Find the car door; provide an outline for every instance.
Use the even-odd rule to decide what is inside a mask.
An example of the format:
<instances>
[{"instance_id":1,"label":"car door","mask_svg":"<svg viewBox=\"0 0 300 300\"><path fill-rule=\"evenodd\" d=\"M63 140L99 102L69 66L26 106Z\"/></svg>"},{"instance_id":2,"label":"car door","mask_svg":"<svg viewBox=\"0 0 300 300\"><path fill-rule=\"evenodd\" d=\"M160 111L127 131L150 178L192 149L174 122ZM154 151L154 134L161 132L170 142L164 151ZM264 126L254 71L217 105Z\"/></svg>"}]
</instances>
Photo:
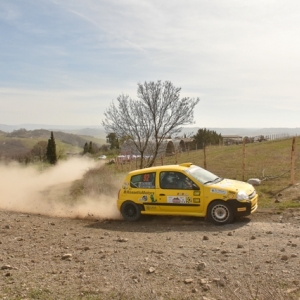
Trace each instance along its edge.
<instances>
[{"instance_id":1,"label":"car door","mask_svg":"<svg viewBox=\"0 0 300 300\"><path fill-rule=\"evenodd\" d=\"M157 191L156 199L161 211L168 213L180 214L199 213L202 211L201 191L198 185L193 182L188 176L180 172L164 171L159 173L159 181L160 187Z\"/></svg>"}]
</instances>

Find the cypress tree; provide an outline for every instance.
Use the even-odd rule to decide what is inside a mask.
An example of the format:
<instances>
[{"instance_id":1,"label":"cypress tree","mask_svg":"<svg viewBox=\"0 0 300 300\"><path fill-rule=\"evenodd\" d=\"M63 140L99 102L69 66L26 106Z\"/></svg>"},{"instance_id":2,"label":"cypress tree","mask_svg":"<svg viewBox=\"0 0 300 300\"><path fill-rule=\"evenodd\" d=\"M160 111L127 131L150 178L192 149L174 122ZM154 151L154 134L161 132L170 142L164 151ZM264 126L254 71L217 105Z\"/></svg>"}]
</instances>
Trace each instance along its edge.
<instances>
[{"instance_id":1,"label":"cypress tree","mask_svg":"<svg viewBox=\"0 0 300 300\"><path fill-rule=\"evenodd\" d=\"M107 142L108 143L110 144L110 149L119 149L119 142L117 137L115 133L110 133L106 136Z\"/></svg>"},{"instance_id":2,"label":"cypress tree","mask_svg":"<svg viewBox=\"0 0 300 300\"><path fill-rule=\"evenodd\" d=\"M48 141L47 150L47 154L46 152L47 159L50 164L56 164L57 160L56 147L54 136L52 130L51 132L51 136L49 140Z\"/></svg>"},{"instance_id":3,"label":"cypress tree","mask_svg":"<svg viewBox=\"0 0 300 300\"><path fill-rule=\"evenodd\" d=\"M92 142L93 141L90 141L89 146L88 152L91 154L94 154L94 146Z\"/></svg>"},{"instance_id":4,"label":"cypress tree","mask_svg":"<svg viewBox=\"0 0 300 300\"><path fill-rule=\"evenodd\" d=\"M83 153L84 154L88 152L89 152L89 146L87 142L86 142L84 146Z\"/></svg>"}]
</instances>

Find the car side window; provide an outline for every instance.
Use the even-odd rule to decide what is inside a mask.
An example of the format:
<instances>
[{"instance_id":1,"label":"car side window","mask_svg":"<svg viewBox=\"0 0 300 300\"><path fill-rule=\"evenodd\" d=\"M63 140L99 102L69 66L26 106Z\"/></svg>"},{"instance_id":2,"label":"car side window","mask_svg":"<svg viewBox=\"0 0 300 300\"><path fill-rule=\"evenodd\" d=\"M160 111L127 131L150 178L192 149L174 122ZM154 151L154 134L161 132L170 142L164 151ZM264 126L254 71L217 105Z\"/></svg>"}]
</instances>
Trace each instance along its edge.
<instances>
[{"instance_id":1,"label":"car side window","mask_svg":"<svg viewBox=\"0 0 300 300\"><path fill-rule=\"evenodd\" d=\"M155 188L155 172L151 172L153 173L147 173L136 175L131 177L130 186L133 188Z\"/></svg>"},{"instance_id":2,"label":"car side window","mask_svg":"<svg viewBox=\"0 0 300 300\"><path fill-rule=\"evenodd\" d=\"M193 184L193 182L185 175L179 172L161 172L160 175L160 187L163 189L194 189Z\"/></svg>"},{"instance_id":3,"label":"car side window","mask_svg":"<svg viewBox=\"0 0 300 300\"><path fill-rule=\"evenodd\" d=\"M160 187L164 189L170 189L175 188L177 187L176 182L176 172L171 172L165 171L167 172L161 172L160 175Z\"/></svg>"}]
</instances>

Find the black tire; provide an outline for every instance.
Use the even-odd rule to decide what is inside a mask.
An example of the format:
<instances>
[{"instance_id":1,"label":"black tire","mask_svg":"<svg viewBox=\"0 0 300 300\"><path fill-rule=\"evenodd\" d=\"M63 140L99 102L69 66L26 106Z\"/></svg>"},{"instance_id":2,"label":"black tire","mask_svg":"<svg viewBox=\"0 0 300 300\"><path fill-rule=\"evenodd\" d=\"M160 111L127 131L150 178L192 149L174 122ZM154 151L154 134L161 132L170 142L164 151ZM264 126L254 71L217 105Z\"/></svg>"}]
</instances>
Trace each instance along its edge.
<instances>
[{"instance_id":1,"label":"black tire","mask_svg":"<svg viewBox=\"0 0 300 300\"><path fill-rule=\"evenodd\" d=\"M220 225L232 223L234 219L234 217L231 206L227 203L224 201L215 201L209 205L208 212L208 220L213 223L217 225Z\"/></svg>"},{"instance_id":2,"label":"black tire","mask_svg":"<svg viewBox=\"0 0 300 300\"><path fill-rule=\"evenodd\" d=\"M131 201L127 201L123 203L121 207L121 213L125 221L137 221L141 216L141 210L139 206L133 202Z\"/></svg>"}]
</instances>

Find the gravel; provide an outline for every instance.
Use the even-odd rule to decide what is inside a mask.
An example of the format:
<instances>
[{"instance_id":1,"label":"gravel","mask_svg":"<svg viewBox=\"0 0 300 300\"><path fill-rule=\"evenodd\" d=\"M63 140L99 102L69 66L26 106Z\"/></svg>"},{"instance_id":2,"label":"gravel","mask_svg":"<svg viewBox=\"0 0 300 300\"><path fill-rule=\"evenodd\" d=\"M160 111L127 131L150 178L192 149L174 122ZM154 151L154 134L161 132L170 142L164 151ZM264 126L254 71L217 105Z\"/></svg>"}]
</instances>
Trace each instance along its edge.
<instances>
[{"instance_id":1,"label":"gravel","mask_svg":"<svg viewBox=\"0 0 300 300\"><path fill-rule=\"evenodd\" d=\"M213 225L199 218L155 217L144 217L140 221L131 223L119 220L109 220L57 218L47 216L4 211L0 211L0 299L7 299L201 299L205 300L222 299L300 299L300 253L300 210L287 210L280 214L264 211L258 211L250 217L241 219L232 224L221 226Z\"/></svg>"}]
</instances>

